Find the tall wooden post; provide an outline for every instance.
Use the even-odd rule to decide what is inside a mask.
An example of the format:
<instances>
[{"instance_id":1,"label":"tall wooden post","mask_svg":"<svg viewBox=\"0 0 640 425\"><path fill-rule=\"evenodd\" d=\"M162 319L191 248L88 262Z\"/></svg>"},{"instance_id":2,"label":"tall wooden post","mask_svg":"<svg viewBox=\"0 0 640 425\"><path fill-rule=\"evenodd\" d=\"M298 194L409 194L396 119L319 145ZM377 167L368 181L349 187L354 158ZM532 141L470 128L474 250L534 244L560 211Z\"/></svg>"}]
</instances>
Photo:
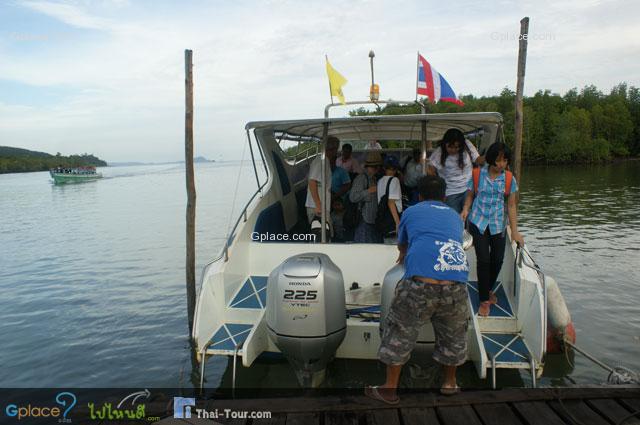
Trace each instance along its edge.
<instances>
[{"instance_id":1,"label":"tall wooden post","mask_svg":"<svg viewBox=\"0 0 640 425\"><path fill-rule=\"evenodd\" d=\"M525 74L528 37L529 18L525 17L520 21L521 25L519 43L519 49L517 75L517 80L515 106L515 130L514 163L514 174L518 182L521 183L521 160L522 148L523 126L523 93Z\"/></svg>"},{"instance_id":2,"label":"tall wooden post","mask_svg":"<svg viewBox=\"0 0 640 425\"><path fill-rule=\"evenodd\" d=\"M189 332L192 332L193 328L195 305L195 226L196 204L196 194L194 178L193 145L193 86L192 63L192 50L185 50L185 164L187 196L186 221L186 278L187 300Z\"/></svg>"}]
</instances>

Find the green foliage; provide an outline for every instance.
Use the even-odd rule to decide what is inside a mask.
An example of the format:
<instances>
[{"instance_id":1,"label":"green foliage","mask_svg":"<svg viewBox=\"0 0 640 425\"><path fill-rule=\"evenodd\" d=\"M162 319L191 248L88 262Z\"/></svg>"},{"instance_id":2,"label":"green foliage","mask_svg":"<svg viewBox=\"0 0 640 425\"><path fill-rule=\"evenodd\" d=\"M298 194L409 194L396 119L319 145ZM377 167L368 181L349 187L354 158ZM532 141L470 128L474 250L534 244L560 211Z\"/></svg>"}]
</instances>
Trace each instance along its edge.
<instances>
[{"instance_id":1,"label":"green foliage","mask_svg":"<svg viewBox=\"0 0 640 425\"><path fill-rule=\"evenodd\" d=\"M31 151L24 149L2 146L0 146L0 173L30 172L39 171L45 171L56 167L73 168L81 166L107 166L107 163L91 154L86 153L79 155L63 156L59 153L54 156L46 153Z\"/></svg>"},{"instance_id":2,"label":"green foliage","mask_svg":"<svg viewBox=\"0 0 640 425\"><path fill-rule=\"evenodd\" d=\"M607 161L613 158L640 155L640 89L633 86L628 87L626 83L620 83L614 87L608 95L604 94L595 86L589 85L580 90L574 88L568 91L562 96L549 90L539 91L530 97L525 97L523 101L524 105L523 159L530 163L595 162ZM444 102L429 104L425 98L421 100L428 113L472 112L499 112L503 115L505 125L504 130L506 143L512 146L514 141L515 103L515 93L506 86L498 96L478 97L471 95L460 96L465 106ZM363 108L351 111L350 116L371 115L409 114L420 113L419 105L401 106L397 105L390 105L371 112Z\"/></svg>"}]
</instances>

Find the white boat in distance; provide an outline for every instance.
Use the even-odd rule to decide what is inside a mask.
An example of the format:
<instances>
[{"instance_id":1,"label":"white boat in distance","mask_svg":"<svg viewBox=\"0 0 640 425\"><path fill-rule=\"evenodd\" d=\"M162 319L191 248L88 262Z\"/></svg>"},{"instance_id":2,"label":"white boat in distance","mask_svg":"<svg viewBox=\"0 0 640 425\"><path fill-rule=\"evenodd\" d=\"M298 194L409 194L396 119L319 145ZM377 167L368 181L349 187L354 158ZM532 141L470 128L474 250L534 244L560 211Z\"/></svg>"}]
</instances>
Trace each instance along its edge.
<instances>
[{"instance_id":1,"label":"white boat in distance","mask_svg":"<svg viewBox=\"0 0 640 425\"><path fill-rule=\"evenodd\" d=\"M328 106L323 119L251 122L246 127L258 189L240 214L219 257L207 264L204 270L196 306L193 334L201 369L201 387L207 355L232 356L234 371L239 356L244 367L250 367L262 353L282 353L294 369L302 386L316 386L322 381L326 366L333 358L376 359L380 340L379 326L393 297L395 286L403 274L402 266L395 265L398 254L397 245L283 241L262 243L251 236L257 234L308 234L305 204L309 166L315 155L324 155L323 145L329 136L336 136L344 143L360 144L372 140L380 141L384 152L396 155L403 161L412 149L384 149L389 141L419 144L425 158L431 140L440 140L448 128L457 128L466 134L473 133L479 137L478 149L481 153L494 142L503 140L503 119L499 112L368 116L328 119ZM488 317L479 317L474 247L467 251L470 268L469 283L470 326L468 332L469 358L475 365L479 377L485 379L490 372L494 389L497 368L529 369L534 387L543 369L548 337L562 335L573 325L555 280L542 273L527 251L511 242L509 232L503 266L494 291L498 298ZM432 325L427 324L421 330L417 343L432 345L435 341ZM267 179L261 182L257 171L262 161ZM299 146L292 155L287 155L284 146ZM356 149L353 156L362 158L364 153Z\"/></svg>"}]
</instances>

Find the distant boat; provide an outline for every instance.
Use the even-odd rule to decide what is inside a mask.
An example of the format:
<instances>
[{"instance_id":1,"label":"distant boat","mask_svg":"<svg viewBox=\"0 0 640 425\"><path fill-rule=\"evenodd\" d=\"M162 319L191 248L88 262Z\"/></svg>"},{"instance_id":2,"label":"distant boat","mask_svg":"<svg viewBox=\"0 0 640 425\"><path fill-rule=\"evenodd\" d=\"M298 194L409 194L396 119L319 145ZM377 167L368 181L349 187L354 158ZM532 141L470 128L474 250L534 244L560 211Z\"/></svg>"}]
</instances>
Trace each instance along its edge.
<instances>
[{"instance_id":1,"label":"distant boat","mask_svg":"<svg viewBox=\"0 0 640 425\"><path fill-rule=\"evenodd\" d=\"M95 167L87 166L88 167L65 168L59 167L50 170L50 174L55 184L76 183L94 180L102 178L102 173L97 173Z\"/></svg>"}]
</instances>

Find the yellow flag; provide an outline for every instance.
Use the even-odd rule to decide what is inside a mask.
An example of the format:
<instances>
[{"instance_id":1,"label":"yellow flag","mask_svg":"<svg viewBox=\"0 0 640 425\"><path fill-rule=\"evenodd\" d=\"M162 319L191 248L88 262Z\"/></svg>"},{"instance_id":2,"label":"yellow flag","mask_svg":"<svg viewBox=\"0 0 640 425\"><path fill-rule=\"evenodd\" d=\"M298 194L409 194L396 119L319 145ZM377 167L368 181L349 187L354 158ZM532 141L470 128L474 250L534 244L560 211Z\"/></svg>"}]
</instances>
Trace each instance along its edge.
<instances>
[{"instance_id":1,"label":"yellow flag","mask_svg":"<svg viewBox=\"0 0 640 425\"><path fill-rule=\"evenodd\" d=\"M344 95L342 90L342 86L346 84L347 80L338 72L332 67L327 58L326 61L326 69L329 80L330 88L330 92L331 96L337 96L341 104L345 104L345 100Z\"/></svg>"}]
</instances>

